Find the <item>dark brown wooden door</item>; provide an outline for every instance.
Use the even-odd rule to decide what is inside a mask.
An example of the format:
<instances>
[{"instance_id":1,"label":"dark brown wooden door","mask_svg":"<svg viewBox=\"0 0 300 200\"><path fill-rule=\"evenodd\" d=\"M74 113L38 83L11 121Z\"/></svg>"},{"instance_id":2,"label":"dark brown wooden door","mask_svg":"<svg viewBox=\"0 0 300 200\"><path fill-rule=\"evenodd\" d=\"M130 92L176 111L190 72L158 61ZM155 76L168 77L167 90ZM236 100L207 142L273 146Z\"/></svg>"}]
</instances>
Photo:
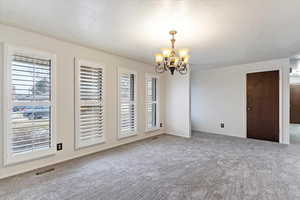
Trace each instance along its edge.
<instances>
[{"instance_id":1,"label":"dark brown wooden door","mask_svg":"<svg viewBox=\"0 0 300 200\"><path fill-rule=\"evenodd\" d=\"M265 72L251 73L247 74L247 137L250 138L279 142L279 71L271 71Z\"/></svg>"},{"instance_id":2,"label":"dark brown wooden door","mask_svg":"<svg viewBox=\"0 0 300 200\"><path fill-rule=\"evenodd\" d=\"M293 123L300 124L300 85L290 85L290 122Z\"/></svg>"}]
</instances>

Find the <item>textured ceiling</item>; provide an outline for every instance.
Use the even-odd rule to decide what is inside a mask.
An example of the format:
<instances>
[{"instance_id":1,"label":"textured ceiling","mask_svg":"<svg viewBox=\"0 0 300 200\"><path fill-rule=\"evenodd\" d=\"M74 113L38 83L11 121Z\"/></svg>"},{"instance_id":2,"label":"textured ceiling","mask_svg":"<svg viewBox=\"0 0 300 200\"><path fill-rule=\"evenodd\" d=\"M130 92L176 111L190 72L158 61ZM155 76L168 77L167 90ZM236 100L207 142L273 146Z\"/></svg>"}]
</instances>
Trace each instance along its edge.
<instances>
[{"instance_id":1,"label":"textured ceiling","mask_svg":"<svg viewBox=\"0 0 300 200\"><path fill-rule=\"evenodd\" d=\"M0 0L0 22L48 35L61 39L77 43L120 55L153 64L153 54L159 51L161 47L169 46L169 29L175 29L179 32L177 36L177 47L189 47L192 52L191 62L200 68L215 67L259 61L290 56L300 52L300 0L62 0Z\"/></svg>"}]
</instances>

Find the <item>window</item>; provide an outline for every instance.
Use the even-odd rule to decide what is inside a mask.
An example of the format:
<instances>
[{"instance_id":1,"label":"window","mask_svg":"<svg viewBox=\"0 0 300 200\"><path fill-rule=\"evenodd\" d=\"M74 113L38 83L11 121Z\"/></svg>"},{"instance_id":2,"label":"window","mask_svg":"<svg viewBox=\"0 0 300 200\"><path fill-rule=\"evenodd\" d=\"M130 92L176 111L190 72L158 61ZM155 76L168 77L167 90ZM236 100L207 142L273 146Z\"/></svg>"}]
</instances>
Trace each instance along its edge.
<instances>
[{"instance_id":1,"label":"window","mask_svg":"<svg viewBox=\"0 0 300 200\"><path fill-rule=\"evenodd\" d=\"M131 71L124 69L119 68L119 78L118 82L119 90L119 124L119 138L122 138L130 136L137 134L137 77L136 72Z\"/></svg>"},{"instance_id":2,"label":"window","mask_svg":"<svg viewBox=\"0 0 300 200\"><path fill-rule=\"evenodd\" d=\"M5 45L4 90L4 126L5 132L4 136L5 156L5 164L15 163L37 158L55 153L56 149L55 138L55 97L54 82L55 56L50 54L32 50L19 48Z\"/></svg>"},{"instance_id":3,"label":"window","mask_svg":"<svg viewBox=\"0 0 300 200\"><path fill-rule=\"evenodd\" d=\"M154 130L159 128L158 122L159 124L158 111L159 108L158 103L158 76L146 75L145 82L146 98L145 102L146 116L146 131L149 131Z\"/></svg>"},{"instance_id":4,"label":"window","mask_svg":"<svg viewBox=\"0 0 300 200\"><path fill-rule=\"evenodd\" d=\"M88 61L82 60L76 60L75 79L76 83L75 90L76 122L76 129L75 133L76 143L76 148L80 148L89 146L97 144L104 142L104 90L103 86L104 70L104 66L100 64Z\"/></svg>"}]
</instances>

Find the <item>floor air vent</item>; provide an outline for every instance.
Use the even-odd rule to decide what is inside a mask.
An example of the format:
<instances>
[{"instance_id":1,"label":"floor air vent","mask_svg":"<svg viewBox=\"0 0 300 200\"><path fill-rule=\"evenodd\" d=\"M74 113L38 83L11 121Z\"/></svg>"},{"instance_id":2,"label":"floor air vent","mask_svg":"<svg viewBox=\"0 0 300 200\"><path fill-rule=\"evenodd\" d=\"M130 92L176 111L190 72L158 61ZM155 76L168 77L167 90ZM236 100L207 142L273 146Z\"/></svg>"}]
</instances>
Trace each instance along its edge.
<instances>
[{"instance_id":1,"label":"floor air vent","mask_svg":"<svg viewBox=\"0 0 300 200\"><path fill-rule=\"evenodd\" d=\"M49 168L51 169L46 169L38 171L36 174L37 175L42 175L46 173L48 173L55 170L55 168Z\"/></svg>"}]
</instances>

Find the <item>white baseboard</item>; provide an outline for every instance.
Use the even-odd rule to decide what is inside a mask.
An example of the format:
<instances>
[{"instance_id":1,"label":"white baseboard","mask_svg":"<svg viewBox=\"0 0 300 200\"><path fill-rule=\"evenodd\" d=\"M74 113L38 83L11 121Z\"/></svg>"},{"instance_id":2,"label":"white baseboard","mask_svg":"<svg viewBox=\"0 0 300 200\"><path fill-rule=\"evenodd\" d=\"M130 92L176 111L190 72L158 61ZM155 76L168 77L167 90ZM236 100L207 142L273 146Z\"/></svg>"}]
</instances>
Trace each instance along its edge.
<instances>
[{"instance_id":1,"label":"white baseboard","mask_svg":"<svg viewBox=\"0 0 300 200\"><path fill-rule=\"evenodd\" d=\"M203 133L212 134L221 135L234 137L243 138L247 138L247 137L243 135L244 136L240 135L232 134L228 133L224 133L212 132L204 130L193 129L192 131L195 132L199 132Z\"/></svg>"},{"instance_id":2,"label":"white baseboard","mask_svg":"<svg viewBox=\"0 0 300 200\"><path fill-rule=\"evenodd\" d=\"M191 134L186 132L187 131L173 130L166 130L166 134L177 136L186 138L190 138L191 136Z\"/></svg>"}]
</instances>

